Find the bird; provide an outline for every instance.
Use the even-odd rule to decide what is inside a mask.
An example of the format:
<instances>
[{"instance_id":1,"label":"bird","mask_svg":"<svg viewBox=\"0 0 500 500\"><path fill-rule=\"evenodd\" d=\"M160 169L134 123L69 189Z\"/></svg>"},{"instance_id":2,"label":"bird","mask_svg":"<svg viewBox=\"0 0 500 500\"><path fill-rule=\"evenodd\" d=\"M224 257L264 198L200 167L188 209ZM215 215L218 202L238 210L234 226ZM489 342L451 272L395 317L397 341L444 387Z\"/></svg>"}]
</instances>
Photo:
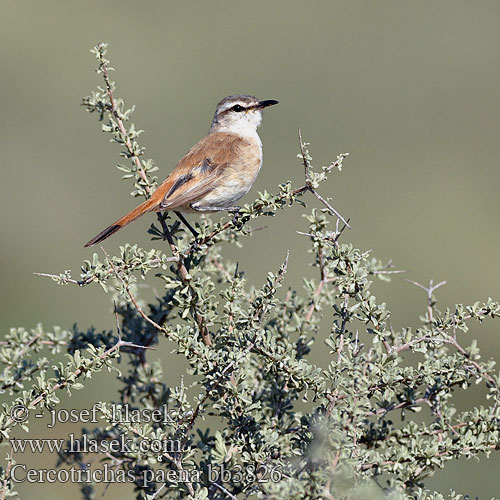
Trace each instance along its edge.
<instances>
[{"instance_id":1,"label":"bird","mask_svg":"<svg viewBox=\"0 0 500 500\"><path fill-rule=\"evenodd\" d=\"M233 205L249 191L257 177L262 165L262 143L257 131L262 119L262 110L279 102L273 99L260 100L253 96L236 94L224 98L217 105L208 134L192 147L180 160L174 169L161 185L155 190L150 198L106 228L83 246L88 247L103 241L119 230L148 212L173 211L196 237L196 232L188 223L182 214L189 213L210 213L222 211L237 211L240 207Z\"/></svg>"}]
</instances>

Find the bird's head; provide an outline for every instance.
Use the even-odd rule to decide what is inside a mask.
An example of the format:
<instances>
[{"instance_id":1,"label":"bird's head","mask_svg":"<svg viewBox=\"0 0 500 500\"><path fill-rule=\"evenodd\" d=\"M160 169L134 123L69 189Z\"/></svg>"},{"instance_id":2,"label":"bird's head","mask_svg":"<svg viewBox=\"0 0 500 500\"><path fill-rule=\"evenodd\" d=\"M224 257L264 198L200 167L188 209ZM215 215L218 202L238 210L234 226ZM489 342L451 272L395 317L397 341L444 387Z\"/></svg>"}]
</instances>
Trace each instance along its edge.
<instances>
[{"instance_id":1,"label":"bird's head","mask_svg":"<svg viewBox=\"0 0 500 500\"><path fill-rule=\"evenodd\" d=\"M261 122L262 119L261 110L272 105L278 104L278 100L267 100L259 101L256 97L248 95L232 95L221 100L217 105L212 124L211 130L220 130L246 135L254 132Z\"/></svg>"}]
</instances>

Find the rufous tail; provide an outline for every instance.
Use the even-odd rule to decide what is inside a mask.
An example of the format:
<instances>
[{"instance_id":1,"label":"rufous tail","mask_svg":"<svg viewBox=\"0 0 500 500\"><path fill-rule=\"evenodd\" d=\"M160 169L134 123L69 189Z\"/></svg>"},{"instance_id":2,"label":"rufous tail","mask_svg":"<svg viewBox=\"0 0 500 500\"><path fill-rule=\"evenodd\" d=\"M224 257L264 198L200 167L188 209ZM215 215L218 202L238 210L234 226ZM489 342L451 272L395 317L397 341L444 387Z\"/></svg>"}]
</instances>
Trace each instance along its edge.
<instances>
[{"instance_id":1,"label":"rufous tail","mask_svg":"<svg viewBox=\"0 0 500 500\"><path fill-rule=\"evenodd\" d=\"M145 213L153 210L157 202L153 199L149 199L121 218L101 232L83 246L88 247L94 245L103 241L125 226L138 218Z\"/></svg>"}]
</instances>

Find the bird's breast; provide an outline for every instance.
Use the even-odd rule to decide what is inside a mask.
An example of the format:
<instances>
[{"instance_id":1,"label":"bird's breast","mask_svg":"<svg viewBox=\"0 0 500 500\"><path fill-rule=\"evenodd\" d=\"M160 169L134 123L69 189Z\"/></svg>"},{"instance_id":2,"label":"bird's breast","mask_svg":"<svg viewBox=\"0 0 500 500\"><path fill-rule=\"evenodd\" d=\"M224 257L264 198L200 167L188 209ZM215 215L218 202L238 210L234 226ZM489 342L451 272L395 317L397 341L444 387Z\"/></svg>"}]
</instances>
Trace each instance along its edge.
<instances>
[{"instance_id":1,"label":"bird's breast","mask_svg":"<svg viewBox=\"0 0 500 500\"><path fill-rule=\"evenodd\" d=\"M224 167L223 173L212 190L208 193L202 199L198 201L197 205L201 206L220 207L228 207L232 206L249 191L256 179L262 165L262 150L260 142L248 140L247 139L238 144L238 152L233 152L231 160Z\"/></svg>"}]
</instances>

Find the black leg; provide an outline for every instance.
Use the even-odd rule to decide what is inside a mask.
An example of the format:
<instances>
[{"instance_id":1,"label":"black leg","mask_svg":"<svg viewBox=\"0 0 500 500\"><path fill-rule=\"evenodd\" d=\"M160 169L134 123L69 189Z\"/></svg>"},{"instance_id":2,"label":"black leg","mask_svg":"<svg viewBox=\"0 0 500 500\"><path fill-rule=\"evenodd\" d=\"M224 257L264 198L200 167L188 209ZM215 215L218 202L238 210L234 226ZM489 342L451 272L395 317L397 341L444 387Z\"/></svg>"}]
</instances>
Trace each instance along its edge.
<instances>
[{"instance_id":1,"label":"black leg","mask_svg":"<svg viewBox=\"0 0 500 500\"><path fill-rule=\"evenodd\" d=\"M165 221L166 212L162 213L161 212L157 212L157 217L162 227L163 231L163 239L168 241L168 242L173 249L175 245L167 225Z\"/></svg>"},{"instance_id":2,"label":"black leg","mask_svg":"<svg viewBox=\"0 0 500 500\"><path fill-rule=\"evenodd\" d=\"M189 230L193 235L196 239L198 237L199 233L193 228L182 214L181 212L175 211L174 212L176 215L181 221Z\"/></svg>"}]
</instances>

